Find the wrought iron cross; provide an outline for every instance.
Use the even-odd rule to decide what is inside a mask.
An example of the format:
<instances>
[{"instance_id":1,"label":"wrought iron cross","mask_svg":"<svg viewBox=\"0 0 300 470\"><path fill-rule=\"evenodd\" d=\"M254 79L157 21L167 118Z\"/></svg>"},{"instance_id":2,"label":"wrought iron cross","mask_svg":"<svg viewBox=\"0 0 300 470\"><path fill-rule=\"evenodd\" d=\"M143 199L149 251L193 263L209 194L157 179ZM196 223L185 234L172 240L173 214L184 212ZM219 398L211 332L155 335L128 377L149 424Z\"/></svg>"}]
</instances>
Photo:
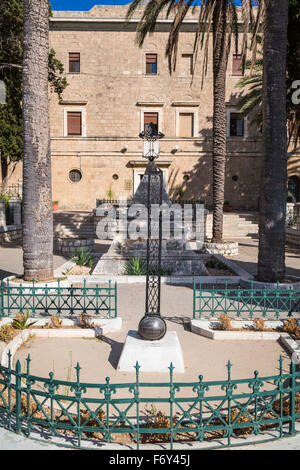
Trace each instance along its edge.
<instances>
[{"instance_id":1,"label":"wrought iron cross","mask_svg":"<svg viewBox=\"0 0 300 470\"><path fill-rule=\"evenodd\" d=\"M158 220L153 213L154 206L158 208L162 205L163 179L163 172L155 165L154 160L160 155L155 150L154 142L164 137L164 134L158 132L157 128L152 122L146 126L145 131L140 134L139 137L149 142L148 152L144 155L149 161L146 172L148 179L147 201L148 219L147 254L146 293L146 309L144 317L140 321L138 330L140 335L147 340L158 340L163 338L167 329L165 321L161 318L160 311L161 283L161 257L162 235L162 220L160 210Z\"/></svg>"}]
</instances>

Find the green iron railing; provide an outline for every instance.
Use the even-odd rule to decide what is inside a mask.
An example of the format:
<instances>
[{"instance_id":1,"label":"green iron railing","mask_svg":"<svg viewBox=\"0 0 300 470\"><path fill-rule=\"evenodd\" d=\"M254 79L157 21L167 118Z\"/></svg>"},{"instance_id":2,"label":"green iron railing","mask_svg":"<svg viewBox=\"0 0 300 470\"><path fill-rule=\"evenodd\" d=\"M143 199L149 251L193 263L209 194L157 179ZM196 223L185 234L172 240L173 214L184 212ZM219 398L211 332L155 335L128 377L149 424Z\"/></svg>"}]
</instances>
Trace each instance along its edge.
<instances>
[{"instance_id":1,"label":"green iron railing","mask_svg":"<svg viewBox=\"0 0 300 470\"><path fill-rule=\"evenodd\" d=\"M63 287L59 280L56 286L48 286L47 283L44 287L36 286L34 282L29 286L17 286L1 281L0 288L0 317L8 317L15 314L24 312L28 310L31 317L53 315L68 316L83 313L105 318L117 317L117 284L110 281L107 287L88 287L85 280L82 287L76 287L72 285L69 287Z\"/></svg>"},{"instance_id":2,"label":"green iron railing","mask_svg":"<svg viewBox=\"0 0 300 470\"><path fill-rule=\"evenodd\" d=\"M297 373L295 363L291 362L289 371L283 371L283 361L280 356L278 374L261 378L256 370L252 378L233 380L231 374L232 363L227 364L227 379L222 381L204 381L202 375L197 382L174 382L174 365L169 366L169 380L164 383L146 383L140 381L140 367L137 362L135 368L135 380L129 383L112 384L109 377L103 384L82 383L80 379L80 365L76 365L74 381L55 380L53 371L49 374L49 378L38 377L30 374L30 356L28 356L22 372L19 360L14 370L11 366L11 354L7 367L0 366L0 424L10 430L28 436L41 435L60 445L86 448L112 442L127 444L139 449L141 443L157 443L166 442L172 450L177 442L197 442L202 443L200 448L215 448L248 444L252 441L263 442L294 435L299 432L300 406L300 372ZM152 413L145 413L146 405L151 406ZM67 387L69 393L63 393Z\"/></svg>"},{"instance_id":3,"label":"green iron railing","mask_svg":"<svg viewBox=\"0 0 300 470\"><path fill-rule=\"evenodd\" d=\"M218 318L220 314L226 314L233 319L250 320L256 317L260 317L271 320L281 320L293 316L299 316L300 312L300 289L293 289L293 287L286 289L282 289L278 287L273 289L267 288L259 289L252 287L249 289L227 287L223 288L216 287L210 288L202 288L200 283L198 287L194 283L193 296L193 319L203 319Z\"/></svg>"}]
</instances>

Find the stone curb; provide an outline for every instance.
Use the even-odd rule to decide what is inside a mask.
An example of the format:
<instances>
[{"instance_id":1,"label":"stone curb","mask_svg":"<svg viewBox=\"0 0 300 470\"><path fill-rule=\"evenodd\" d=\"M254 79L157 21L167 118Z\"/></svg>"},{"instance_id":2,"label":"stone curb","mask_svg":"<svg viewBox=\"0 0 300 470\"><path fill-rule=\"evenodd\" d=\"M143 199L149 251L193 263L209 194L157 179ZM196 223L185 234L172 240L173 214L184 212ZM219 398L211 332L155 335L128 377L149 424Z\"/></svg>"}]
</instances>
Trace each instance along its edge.
<instances>
[{"instance_id":1,"label":"stone curb","mask_svg":"<svg viewBox=\"0 0 300 470\"><path fill-rule=\"evenodd\" d=\"M263 289L264 287L268 289L276 289L278 284L274 283L261 282L249 279L246 279L242 277L241 280L241 287L247 289L251 289L251 288L253 284L253 288L259 289ZM300 289L300 277L296 276L289 275L288 277L289 277L293 279L298 282L290 283L279 283L278 288L281 289L285 289L287 290L292 288L296 289Z\"/></svg>"},{"instance_id":2,"label":"stone curb","mask_svg":"<svg viewBox=\"0 0 300 470\"><path fill-rule=\"evenodd\" d=\"M292 355L295 354L297 358L300 357L300 348L297 342L291 338L289 334L284 332L272 332L240 331L216 331L211 328L213 322L217 325L217 321L190 319L191 332L195 333L213 340L279 340L285 346ZM237 321L231 321L232 326L238 328L248 327L254 324L252 321L244 321L241 320ZM266 327L275 328L282 325L282 321L265 321Z\"/></svg>"},{"instance_id":3,"label":"stone curb","mask_svg":"<svg viewBox=\"0 0 300 470\"><path fill-rule=\"evenodd\" d=\"M28 340L32 336L43 338L87 338L98 337L113 332L121 330L122 326L122 318L119 317L114 319L93 319L93 323L98 326L96 329L36 329L34 328L21 331L3 350L1 356L0 364L6 368L8 365L8 353L11 352L11 364L15 354L22 344ZM76 324L76 320L62 319L63 326L72 326ZM41 319L36 321L36 327L37 326L43 326L47 323L47 319ZM0 327L5 324L10 323L12 320L7 318L0 321ZM35 321L35 317L28 320L31 321Z\"/></svg>"}]
</instances>

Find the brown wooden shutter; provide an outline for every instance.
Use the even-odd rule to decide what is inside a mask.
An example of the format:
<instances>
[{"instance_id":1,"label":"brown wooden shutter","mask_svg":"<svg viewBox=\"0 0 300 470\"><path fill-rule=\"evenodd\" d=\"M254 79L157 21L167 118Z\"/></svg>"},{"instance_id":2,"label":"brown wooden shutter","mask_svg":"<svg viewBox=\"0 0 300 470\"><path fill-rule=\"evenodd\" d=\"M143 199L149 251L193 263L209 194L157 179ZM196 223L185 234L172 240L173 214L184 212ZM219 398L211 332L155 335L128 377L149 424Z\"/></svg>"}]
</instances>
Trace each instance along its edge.
<instances>
[{"instance_id":1,"label":"brown wooden shutter","mask_svg":"<svg viewBox=\"0 0 300 470\"><path fill-rule=\"evenodd\" d=\"M69 53L69 72L80 72L80 53Z\"/></svg>"},{"instance_id":2,"label":"brown wooden shutter","mask_svg":"<svg viewBox=\"0 0 300 470\"><path fill-rule=\"evenodd\" d=\"M244 75L244 69L243 56L240 54L235 54L233 55L232 66L232 74L235 75L240 76Z\"/></svg>"},{"instance_id":3,"label":"brown wooden shutter","mask_svg":"<svg viewBox=\"0 0 300 470\"><path fill-rule=\"evenodd\" d=\"M179 137L193 137L194 118L194 114L192 113L180 113L179 116Z\"/></svg>"},{"instance_id":4,"label":"brown wooden shutter","mask_svg":"<svg viewBox=\"0 0 300 470\"><path fill-rule=\"evenodd\" d=\"M144 123L147 124L151 123L158 125L158 113L144 113Z\"/></svg>"},{"instance_id":5,"label":"brown wooden shutter","mask_svg":"<svg viewBox=\"0 0 300 470\"><path fill-rule=\"evenodd\" d=\"M156 63L157 61L157 54L146 54L146 63Z\"/></svg>"},{"instance_id":6,"label":"brown wooden shutter","mask_svg":"<svg viewBox=\"0 0 300 470\"><path fill-rule=\"evenodd\" d=\"M69 112L68 111L67 116L68 135L81 135L82 133L82 113L80 112Z\"/></svg>"}]
</instances>

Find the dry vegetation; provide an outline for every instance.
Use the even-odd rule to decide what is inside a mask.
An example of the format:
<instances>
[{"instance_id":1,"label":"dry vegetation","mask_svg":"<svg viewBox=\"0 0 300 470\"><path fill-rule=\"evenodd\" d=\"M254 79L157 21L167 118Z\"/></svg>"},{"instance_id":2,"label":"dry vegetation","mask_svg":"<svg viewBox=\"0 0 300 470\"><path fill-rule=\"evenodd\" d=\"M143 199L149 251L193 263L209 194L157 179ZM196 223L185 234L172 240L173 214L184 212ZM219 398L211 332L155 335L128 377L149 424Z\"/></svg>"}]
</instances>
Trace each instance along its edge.
<instances>
[{"instance_id":1,"label":"dry vegetation","mask_svg":"<svg viewBox=\"0 0 300 470\"><path fill-rule=\"evenodd\" d=\"M91 431L84 432L85 437L96 441L102 442L106 441L105 432L109 423L112 430L111 436L114 442L126 444L134 444L136 440L135 434L132 429L128 426L128 433L115 433L112 431L121 428L126 429L127 426L123 423L113 427L113 421L108 422L104 410L98 410L95 416L91 416L90 412L86 409L80 411L80 425L91 428L95 428L95 432ZM140 434L141 443L151 443L170 442L170 437L169 433L160 433L159 429L171 429L171 419L163 413L152 406L152 410L147 412L147 420L145 424L139 424L142 429L151 428L158 429L157 433ZM48 428L48 422L45 418L44 412L50 417L52 412L49 407L43 405L44 414L39 408L34 399L30 398L23 394L21 400L21 408L24 415L28 415L28 407L30 415L34 418L45 422L45 425L41 424L41 427ZM230 421L231 424L249 423L249 426L234 429L235 436L250 435L253 428L251 424L255 419L254 411L247 409L247 413L240 414L239 409L235 408L231 410ZM278 427L277 423L264 425L263 421L267 419L276 419L276 414L280 414L280 398L274 401L272 408L275 411L270 411L264 415L261 425L261 431ZM184 425L185 428L190 427L191 431L187 432L180 432L180 426L176 434L176 440L181 441L193 441L197 436L196 425L194 423ZM67 424L71 424L68 417L62 415L61 410L53 410L53 420L60 423ZM205 434L205 439L209 441L215 438L220 438L225 437L226 431L211 431L208 429ZM8 391L0 386L0 397L2 393L2 401L0 398L0 410L4 408L3 401L8 402ZM290 402L287 396L283 401L283 416L289 415ZM58 431L61 435L65 435L69 437L76 437L76 431L71 429L63 429ZM15 391L11 390L10 398L12 411L16 411ZM300 393L297 393L295 403L295 412L300 414ZM212 426L217 425L224 425L224 421L229 422L228 416L224 415L222 421L212 422ZM178 416L173 416L173 427L177 424L179 420ZM99 430L102 422L105 431ZM72 414L72 419L77 422L76 416ZM3 380L3 376L0 373L0 379Z\"/></svg>"}]
</instances>

